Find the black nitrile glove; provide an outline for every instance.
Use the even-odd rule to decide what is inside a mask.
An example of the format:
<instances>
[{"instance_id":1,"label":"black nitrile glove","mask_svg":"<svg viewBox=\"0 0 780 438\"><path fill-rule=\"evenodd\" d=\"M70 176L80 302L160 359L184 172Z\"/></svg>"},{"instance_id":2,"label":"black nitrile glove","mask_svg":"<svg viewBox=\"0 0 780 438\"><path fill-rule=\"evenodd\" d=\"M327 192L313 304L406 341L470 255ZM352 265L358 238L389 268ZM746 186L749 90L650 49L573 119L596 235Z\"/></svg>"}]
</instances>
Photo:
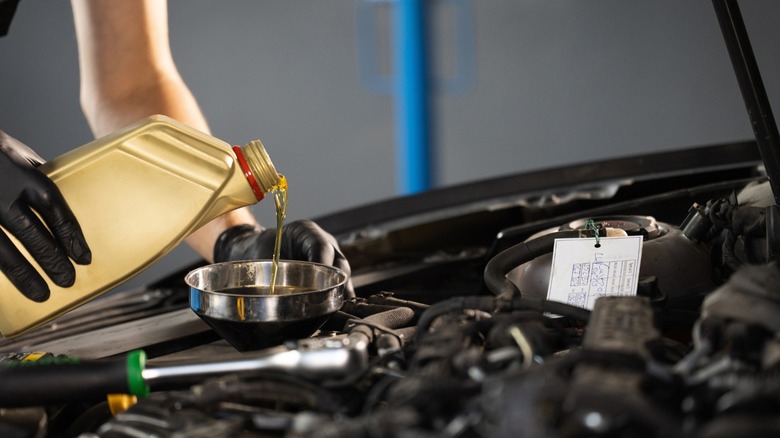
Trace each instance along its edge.
<instances>
[{"instance_id":1,"label":"black nitrile glove","mask_svg":"<svg viewBox=\"0 0 780 438\"><path fill-rule=\"evenodd\" d=\"M36 169L44 161L35 152L19 141L0 131L0 174L3 179L0 189L0 225L20 241L54 283L63 287L70 287L75 281L75 270L69 258L80 264L91 263L91 253L77 220L56 186L48 177ZM49 299L50 291L44 279L14 245L5 233L0 232L0 269L17 289L33 301L41 302Z\"/></svg>"},{"instance_id":2,"label":"black nitrile glove","mask_svg":"<svg viewBox=\"0 0 780 438\"><path fill-rule=\"evenodd\" d=\"M313 222L309 220L297 220L282 226L282 236L280 252L280 259L308 261L333 266L342 270L349 276L351 272L350 266L346 258L341 252L335 238ZM215 244L214 258L216 262L263 259L271 259L273 255L276 233L276 228L265 228L248 225L239 225L231 228L222 233ZM350 299L355 296L354 289L350 280L346 283L345 296Z\"/></svg>"},{"instance_id":3,"label":"black nitrile glove","mask_svg":"<svg viewBox=\"0 0 780 438\"><path fill-rule=\"evenodd\" d=\"M0 37L7 35L10 25L20 0L0 0Z\"/></svg>"}]
</instances>

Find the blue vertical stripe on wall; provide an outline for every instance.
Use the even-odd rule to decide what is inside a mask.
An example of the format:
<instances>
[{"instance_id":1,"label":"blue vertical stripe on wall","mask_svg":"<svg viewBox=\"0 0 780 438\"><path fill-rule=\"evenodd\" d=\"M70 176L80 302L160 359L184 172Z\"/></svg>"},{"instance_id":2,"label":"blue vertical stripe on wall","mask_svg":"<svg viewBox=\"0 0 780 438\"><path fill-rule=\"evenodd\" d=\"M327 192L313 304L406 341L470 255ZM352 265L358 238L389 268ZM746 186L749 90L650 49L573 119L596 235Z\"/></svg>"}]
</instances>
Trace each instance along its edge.
<instances>
[{"instance_id":1,"label":"blue vertical stripe on wall","mask_svg":"<svg viewBox=\"0 0 780 438\"><path fill-rule=\"evenodd\" d=\"M410 194L424 191L430 188L432 183L432 161L430 143L428 85L428 74L426 50L426 33L425 29L426 13L425 0L396 0L395 16L394 23L396 80L395 101L397 160L397 184L399 194Z\"/></svg>"}]
</instances>

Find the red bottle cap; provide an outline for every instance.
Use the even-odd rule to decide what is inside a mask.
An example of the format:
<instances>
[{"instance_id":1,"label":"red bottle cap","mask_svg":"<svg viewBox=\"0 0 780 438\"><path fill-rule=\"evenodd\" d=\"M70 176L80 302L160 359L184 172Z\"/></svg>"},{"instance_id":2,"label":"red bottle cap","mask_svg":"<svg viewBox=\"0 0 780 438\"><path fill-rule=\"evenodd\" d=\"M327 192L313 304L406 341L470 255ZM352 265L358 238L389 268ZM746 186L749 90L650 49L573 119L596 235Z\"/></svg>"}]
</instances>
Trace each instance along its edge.
<instances>
[{"instance_id":1,"label":"red bottle cap","mask_svg":"<svg viewBox=\"0 0 780 438\"><path fill-rule=\"evenodd\" d=\"M261 189L239 146L236 145L232 147L237 159L239 164L253 191L259 202L264 198L265 193Z\"/></svg>"}]
</instances>

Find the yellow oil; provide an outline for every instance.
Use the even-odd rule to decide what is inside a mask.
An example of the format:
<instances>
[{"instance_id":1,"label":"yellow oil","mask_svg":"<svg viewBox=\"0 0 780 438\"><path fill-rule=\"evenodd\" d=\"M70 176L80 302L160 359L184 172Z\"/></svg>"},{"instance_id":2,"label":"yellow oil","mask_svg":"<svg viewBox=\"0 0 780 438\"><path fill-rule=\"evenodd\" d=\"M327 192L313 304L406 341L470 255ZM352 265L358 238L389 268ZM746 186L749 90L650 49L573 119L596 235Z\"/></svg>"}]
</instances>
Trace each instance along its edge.
<instances>
[{"instance_id":1,"label":"yellow oil","mask_svg":"<svg viewBox=\"0 0 780 438\"><path fill-rule=\"evenodd\" d=\"M71 288L61 288L47 279L52 296L44 303L36 303L23 296L4 276L0 274L0 332L7 337L19 335L60 315L88 301L128 280L164 256L190 234L214 218L229 211L258 201L229 144L163 116L153 116L125 129L77 148L39 167L59 188L78 220L93 254L90 265L76 265L76 282ZM19 243L12 239L19 249L39 271L43 272ZM272 169L270 162L264 164Z\"/></svg>"},{"instance_id":2,"label":"yellow oil","mask_svg":"<svg viewBox=\"0 0 780 438\"><path fill-rule=\"evenodd\" d=\"M280 284L276 286L275 291L271 291L271 288L267 286L245 286L223 289L219 291L220 293L242 295L249 297L256 296L281 295L299 294L297 293L311 292L313 289L304 286Z\"/></svg>"},{"instance_id":3,"label":"yellow oil","mask_svg":"<svg viewBox=\"0 0 780 438\"><path fill-rule=\"evenodd\" d=\"M276 211L276 233L274 251L272 261L272 271L270 283L270 294L274 294L278 275L278 267L280 256L283 222L286 217L288 193L288 186L286 178L280 175L280 181L272 190L274 198Z\"/></svg>"}]
</instances>

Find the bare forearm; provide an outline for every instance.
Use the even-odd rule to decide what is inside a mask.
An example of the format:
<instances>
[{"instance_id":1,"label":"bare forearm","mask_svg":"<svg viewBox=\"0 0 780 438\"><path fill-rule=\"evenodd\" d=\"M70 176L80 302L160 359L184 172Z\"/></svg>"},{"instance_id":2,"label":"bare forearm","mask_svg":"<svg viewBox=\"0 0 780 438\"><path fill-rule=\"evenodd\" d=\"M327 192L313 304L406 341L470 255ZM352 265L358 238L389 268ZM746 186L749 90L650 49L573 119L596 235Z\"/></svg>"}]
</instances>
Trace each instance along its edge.
<instances>
[{"instance_id":1,"label":"bare forearm","mask_svg":"<svg viewBox=\"0 0 780 438\"><path fill-rule=\"evenodd\" d=\"M81 75L81 105L94 135L98 137L108 134L150 115L164 114L208 134L209 128L196 100L182 79L171 56L168 40L167 5L164 0L72 0L72 4L78 44ZM255 222L254 216L245 208L224 215L192 234L186 241L203 257L212 261L214 243L219 234L230 226Z\"/></svg>"},{"instance_id":2,"label":"bare forearm","mask_svg":"<svg viewBox=\"0 0 780 438\"><path fill-rule=\"evenodd\" d=\"M95 136L105 135L151 114L164 114L208 133L208 126L194 97L182 79L173 61L168 44L167 11L165 0L127 0L119 2L111 0L72 0L78 45L81 80L81 105Z\"/></svg>"}]
</instances>

